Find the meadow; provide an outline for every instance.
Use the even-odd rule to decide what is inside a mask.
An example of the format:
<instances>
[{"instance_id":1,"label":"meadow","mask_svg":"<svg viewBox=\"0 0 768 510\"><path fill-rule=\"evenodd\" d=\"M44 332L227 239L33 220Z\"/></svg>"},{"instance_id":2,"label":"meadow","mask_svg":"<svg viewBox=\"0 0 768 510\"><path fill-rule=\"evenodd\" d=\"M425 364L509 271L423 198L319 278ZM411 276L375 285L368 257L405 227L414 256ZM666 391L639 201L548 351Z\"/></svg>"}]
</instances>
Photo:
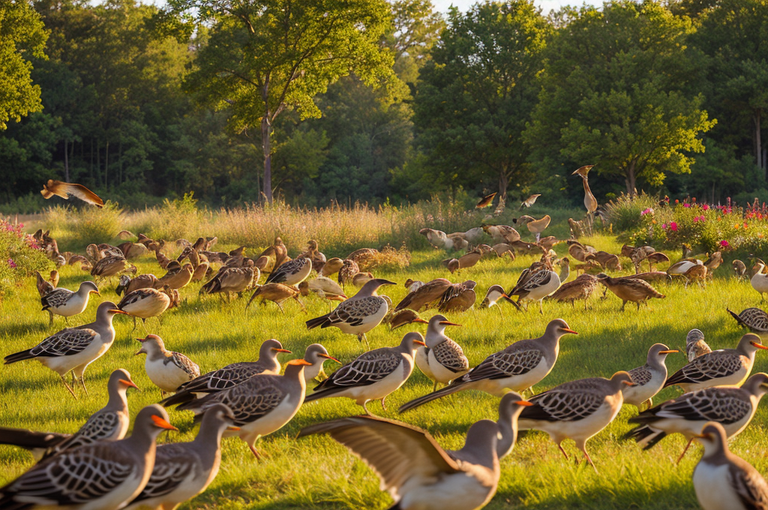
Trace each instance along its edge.
<instances>
[{"instance_id":1,"label":"meadow","mask_svg":"<svg viewBox=\"0 0 768 510\"><path fill-rule=\"evenodd\" d=\"M216 296L199 297L199 282L182 289L183 305L132 331L132 319L119 315L115 320L117 337L110 351L85 372L90 395L72 399L55 373L30 360L0 369L0 425L72 433L106 401L106 380L114 368L126 368L142 391L129 391L131 414L160 399L160 391L147 379L136 339L152 332L161 335L168 348L189 355L205 372L233 362L255 359L262 340L276 338L295 353L282 358L301 357L306 346L317 341L345 363L364 351L356 339L333 328L308 331L303 321L328 312L332 304L313 296L303 298L307 314L295 303L285 303L285 315L273 304L245 308L249 294L225 304ZM512 342L541 335L550 319L563 318L580 335L562 339L559 360L550 375L534 388L536 393L572 379L609 375L644 364L649 346L659 341L673 348L684 347L686 333L693 328L702 329L711 348L734 347L744 333L726 311L761 305L759 296L747 282L735 280L728 264L723 264L705 289L676 282L654 284L667 298L619 313L621 302L609 292L606 300L594 295L587 308L545 301L543 316L534 305L525 314L504 303L499 309L478 309L446 315L463 326L446 330L462 346L473 365ZM621 436L630 429L626 420L638 413L634 407L626 405L614 422L587 444L599 474L584 462L571 442L564 445L572 459L568 462L543 432L522 433L515 449L503 462L499 490L488 508L571 509L676 509L699 508L690 479L701 449L694 446L679 465L674 464L685 443L681 436L669 437L647 453ZM253 509L312 509L388 508L392 499L379 490L377 476L341 446L326 437L295 438L302 426L363 412L348 399L327 399L305 405L290 424L256 444L263 458L256 461L242 440L224 440L221 472L208 490L182 508ZM383 222L377 229L365 229L365 219L349 220L343 233L330 227L325 246L322 233L312 229L322 221L308 215L275 217L273 225L258 218L248 225L227 225L225 216L210 221L206 231L192 231L200 224L179 222L180 218L132 218L131 228L165 229L167 238L219 234L218 251L246 244L250 255L260 252L278 231L295 257L310 237L316 237L327 256L345 256L354 247L408 242L413 251L410 267L376 270L376 275L399 283L380 290L396 303L407 293L402 283L408 278L426 281L442 276L456 282L468 279L478 281L478 303L493 283L510 288L535 257L485 258L476 266L453 276L439 264L448 254L427 247L415 234L429 212L420 211L405 225ZM460 448L468 426L481 418L497 419L498 398L478 392L462 392L398 416L398 406L431 390L431 382L416 369L406 385L387 399L387 412L377 402L369 405L371 412L426 428L445 448ZM50 328L47 313L41 311L33 279L26 280L0 300L2 356L28 348L65 326L60 316ZM731 442L732 451L768 474L767 412L763 403L749 427ZM10 481L32 465L32 457L24 450L0 446L0 484ZM84 251L83 236L67 230L66 213L62 219L49 214L39 225L49 222L63 249ZM372 348L397 345L407 330L426 331L421 324L390 331L382 325L367 335ZM170 410L171 422L181 430L160 441L188 441L195 436L191 413ZM98 302L117 299L114 279L101 285L101 297L92 300L84 314L69 321L71 325L92 321ZM73 288L91 276L74 266L62 267L60 286ZM600 249L618 254L621 244L609 233L582 240ZM105 242L127 222L118 217L91 241ZM163 273L152 256L134 260L140 272ZM558 217L548 232L564 239L568 228ZM768 371L768 355L758 352L753 372ZM683 354L668 356L670 374L685 364ZM479 219L452 212L456 228ZM677 396L681 391L671 387L655 397L655 403ZM622 259L626 275L632 268L628 260ZM567 246L560 244L554 250L563 255ZM326 373L335 369L334 363L326 363ZM680 253L669 253L674 262Z\"/></svg>"}]
</instances>

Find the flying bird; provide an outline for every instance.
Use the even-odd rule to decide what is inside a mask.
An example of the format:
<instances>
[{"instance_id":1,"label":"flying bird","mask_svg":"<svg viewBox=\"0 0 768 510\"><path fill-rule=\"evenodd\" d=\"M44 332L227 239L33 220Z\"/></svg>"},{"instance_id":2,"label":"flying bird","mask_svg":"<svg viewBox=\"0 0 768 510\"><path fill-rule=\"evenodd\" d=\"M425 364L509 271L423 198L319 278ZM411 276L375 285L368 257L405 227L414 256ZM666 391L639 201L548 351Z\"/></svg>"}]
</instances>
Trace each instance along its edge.
<instances>
[{"instance_id":1,"label":"flying bird","mask_svg":"<svg viewBox=\"0 0 768 510\"><path fill-rule=\"evenodd\" d=\"M541 196L541 194L532 194L526 199L522 202L520 208L521 210L527 207L529 207L533 206L537 199L537 198Z\"/></svg>"},{"instance_id":2,"label":"flying bird","mask_svg":"<svg viewBox=\"0 0 768 510\"><path fill-rule=\"evenodd\" d=\"M497 194L497 192L495 192L490 194L483 196L476 206L476 208L480 209L491 206L493 201Z\"/></svg>"},{"instance_id":3,"label":"flying bird","mask_svg":"<svg viewBox=\"0 0 768 510\"><path fill-rule=\"evenodd\" d=\"M70 196L76 197L88 203L97 207L102 208L104 204L103 200L97 195L83 185L75 183L67 183L55 180L48 180L41 191L42 196L46 199L49 199L55 195L68 200Z\"/></svg>"}]
</instances>

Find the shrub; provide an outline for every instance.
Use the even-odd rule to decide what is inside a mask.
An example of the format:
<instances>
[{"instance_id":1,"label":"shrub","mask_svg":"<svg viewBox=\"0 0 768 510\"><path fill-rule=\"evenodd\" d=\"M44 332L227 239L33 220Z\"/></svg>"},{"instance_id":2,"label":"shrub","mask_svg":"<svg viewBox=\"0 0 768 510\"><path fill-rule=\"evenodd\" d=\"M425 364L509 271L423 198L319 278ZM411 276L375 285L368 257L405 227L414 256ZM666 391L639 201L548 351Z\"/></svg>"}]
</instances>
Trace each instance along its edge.
<instances>
[{"instance_id":1,"label":"shrub","mask_svg":"<svg viewBox=\"0 0 768 510\"><path fill-rule=\"evenodd\" d=\"M648 218L641 214L644 210L657 208L659 199L641 192L633 197L623 193L617 198L609 202L605 207L606 214L614 232L634 232L641 228L647 227Z\"/></svg>"},{"instance_id":2,"label":"shrub","mask_svg":"<svg viewBox=\"0 0 768 510\"><path fill-rule=\"evenodd\" d=\"M50 270L54 267L53 262L48 259L45 254L37 245L32 237L22 232L23 224L12 224L0 218L0 298L11 291L25 279L34 275L35 271L45 272Z\"/></svg>"}]
</instances>

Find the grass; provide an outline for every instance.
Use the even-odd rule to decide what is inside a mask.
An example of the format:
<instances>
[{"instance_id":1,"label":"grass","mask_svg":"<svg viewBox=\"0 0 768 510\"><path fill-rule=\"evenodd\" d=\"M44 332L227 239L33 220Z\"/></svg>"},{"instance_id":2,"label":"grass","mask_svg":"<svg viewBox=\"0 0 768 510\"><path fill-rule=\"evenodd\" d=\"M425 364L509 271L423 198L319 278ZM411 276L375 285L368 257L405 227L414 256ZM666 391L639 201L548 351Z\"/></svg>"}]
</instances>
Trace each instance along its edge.
<instances>
[{"instance_id":1,"label":"grass","mask_svg":"<svg viewBox=\"0 0 768 510\"><path fill-rule=\"evenodd\" d=\"M644 364L649 346L660 341L674 348L683 346L688 329L701 328L712 348L733 347L744 333L724 310L760 306L758 295L747 283L734 281L724 264L706 290L674 284L658 284L659 290L668 296L636 311L633 305L620 314L620 301L609 293L605 301L593 297L589 310L546 301L543 316L533 306L527 314L518 312L508 305L503 308L503 320L495 309L450 314L449 319L464 326L447 331L464 349L473 364L516 340L540 336L549 320L560 317L581 334L564 338L558 363L536 392L576 378L603 376ZM487 508L570 509L574 508L607 509L622 508L667 509L698 508L691 481L692 471L699 457L699 448L693 448L678 467L673 463L685 444L680 436L666 439L648 453L620 437L630 428L626 420L638 412L628 405L611 425L587 445L600 473L596 475L588 465L565 460L545 434L535 431L522 436L512 454L502 461L502 475L497 495ZM259 442L263 460L257 462L240 439L224 440L222 469L209 490L183 508L254 509L326 509L387 508L392 500L378 489L378 478L336 442L324 437L294 439L302 426L362 412L348 399L329 399L306 405L286 427ZM318 341L343 362L349 361L362 351L356 339L332 329L306 331L304 320L328 312L329 303L314 297L304 298L309 312L305 316L296 303L286 303L286 316L272 305L244 310L247 296L223 305L217 297L198 298L199 284L183 289L184 305L165 314L161 327L152 319L146 329L163 337L168 348L188 354L205 372L235 361L255 359L261 341L275 337L301 357L306 346ZM111 350L86 371L90 395L72 400L56 375L36 362L23 362L0 369L0 425L66 432L75 431L106 399L105 382L113 368L125 367L143 391L128 393L132 415L161 396L144 373L143 358L132 355L140 347L135 338L146 335L141 326L133 332L130 318L116 317L117 338ZM431 390L431 384L417 369L403 388L389 397L387 413L376 403L369 405L373 412L427 428L445 448L460 448L468 425L481 418L497 419L497 398L477 392L461 392L398 417L396 407ZM401 284L408 277L425 281L439 276L458 281L471 278L478 282L478 301L490 285L498 283L509 289L532 257L488 259L454 277L438 264L447 254L426 248L413 252L411 267L375 273L401 285L382 289L397 303L407 292ZM28 348L63 326L63 319L57 318L54 328L47 328L47 314L41 311L32 278L10 298L0 303L2 355ZM765 403L747 429L731 443L732 450L764 472L768 472ZM0 482L10 481L32 465L31 455L20 449L0 446ZM195 436L190 413L170 411L171 421L181 430L169 439L186 442ZM372 348L396 345L409 327L392 332L381 326L368 335ZM73 288L88 275L72 267L64 267L60 286ZM596 237L588 241L598 248L617 253L620 245L611 237ZM149 256L136 262L141 272L163 273ZM667 360L671 372L683 366L685 357L672 354ZM99 299L71 324L91 321ZM102 286L102 299L114 299L114 280ZM768 356L758 353L755 371L768 371ZM674 397L679 390L669 388L656 397L658 402ZM295 235L289 245L294 256L301 236ZM343 256L348 252L327 250L327 256ZM564 446L569 453L578 453L571 443ZM552 229L564 236L562 223Z\"/></svg>"}]
</instances>

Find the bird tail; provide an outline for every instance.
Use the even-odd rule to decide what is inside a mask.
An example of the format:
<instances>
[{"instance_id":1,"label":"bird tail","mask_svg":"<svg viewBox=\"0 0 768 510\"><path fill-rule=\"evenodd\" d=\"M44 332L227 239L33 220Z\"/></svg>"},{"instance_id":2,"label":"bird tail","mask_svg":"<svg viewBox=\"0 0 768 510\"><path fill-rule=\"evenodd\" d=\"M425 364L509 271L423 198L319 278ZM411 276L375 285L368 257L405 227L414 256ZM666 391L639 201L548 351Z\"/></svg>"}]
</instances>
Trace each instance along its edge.
<instances>
[{"instance_id":1,"label":"bird tail","mask_svg":"<svg viewBox=\"0 0 768 510\"><path fill-rule=\"evenodd\" d=\"M642 425L633 429L624 435L624 439L634 439L644 450L648 450L654 446L665 437L666 437L667 433L661 430L655 429L648 425Z\"/></svg>"},{"instance_id":2,"label":"bird tail","mask_svg":"<svg viewBox=\"0 0 768 510\"><path fill-rule=\"evenodd\" d=\"M428 403L439 398L447 396L463 389L463 385L458 382L453 382L447 386L434 392L428 394L413 400L402 405L398 410L400 414Z\"/></svg>"},{"instance_id":3,"label":"bird tail","mask_svg":"<svg viewBox=\"0 0 768 510\"><path fill-rule=\"evenodd\" d=\"M739 325L743 326L745 325L743 321L738 314L737 314L729 309L726 308L727 311L732 315Z\"/></svg>"},{"instance_id":4,"label":"bird tail","mask_svg":"<svg viewBox=\"0 0 768 510\"><path fill-rule=\"evenodd\" d=\"M59 434L43 432L37 432L25 429L20 429L0 427L0 444L11 445L29 449L34 448L48 448L62 441L65 437Z\"/></svg>"},{"instance_id":5,"label":"bird tail","mask_svg":"<svg viewBox=\"0 0 768 510\"><path fill-rule=\"evenodd\" d=\"M316 318L306 321L307 329L309 330L313 329L317 327L327 327L327 324L329 324L328 315L328 314L321 316Z\"/></svg>"},{"instance_id":6,"label":"bird tail","mask_svg":"<svg viewBox=\"0 0 768 510\"><path fill-rule=\"evenodd\" d=\"M192 392L184 391L178 391L178 392L164 399L159 402L162 406L167 407L180 404L185 404L194 400L195 400L195 396Z\"/></svg>"},{"instance_id":7,"label":"bird tail","mask_svg":"<svg viewBox=\"0 0 768 510\"><path fill-rule=\"evenodd\" d=\"M4 363L6 365L21 361L34 358L31 354L31 348L30 350L26 350L9 355L4 358Z\"/></svg>"}]
</instances>

